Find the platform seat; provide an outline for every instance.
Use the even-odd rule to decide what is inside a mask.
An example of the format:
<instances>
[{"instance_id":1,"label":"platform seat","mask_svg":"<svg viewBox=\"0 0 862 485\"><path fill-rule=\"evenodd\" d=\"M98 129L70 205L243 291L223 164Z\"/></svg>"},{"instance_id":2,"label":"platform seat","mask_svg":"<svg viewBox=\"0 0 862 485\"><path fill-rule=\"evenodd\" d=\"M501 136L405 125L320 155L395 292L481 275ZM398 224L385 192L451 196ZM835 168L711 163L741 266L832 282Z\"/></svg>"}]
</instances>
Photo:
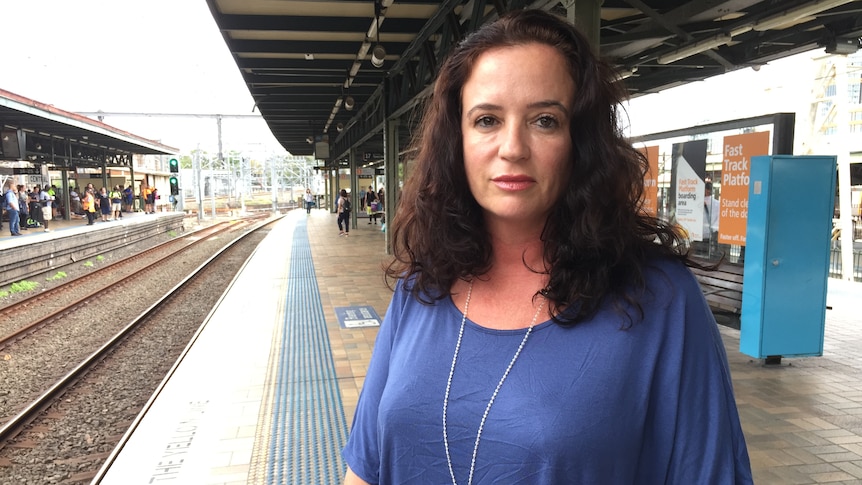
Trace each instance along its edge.
<instances>
[{"instance_id":1,"label":"platform seat","mask_svg":"<svg viewBox=\"0 0 862 485\"><path fill-rule=\"evenodd\" d=\"M722 263L719 267L713 270L707 270L696 268L691 268L699 283L706 299L720 323L738 328L742 304L743 266L738 264Z\"/></svg>"}]
</instances>

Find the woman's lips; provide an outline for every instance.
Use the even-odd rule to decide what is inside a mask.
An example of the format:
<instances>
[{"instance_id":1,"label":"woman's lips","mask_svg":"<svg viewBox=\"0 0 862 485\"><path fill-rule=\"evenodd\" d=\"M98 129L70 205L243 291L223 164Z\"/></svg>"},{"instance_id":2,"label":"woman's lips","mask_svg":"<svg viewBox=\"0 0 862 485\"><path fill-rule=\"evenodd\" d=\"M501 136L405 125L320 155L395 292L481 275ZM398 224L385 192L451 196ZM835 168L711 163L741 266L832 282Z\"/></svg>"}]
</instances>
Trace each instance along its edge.
<instances>
[{"instance_id":1,"label":"woman's lips","mask_svg":"<svg viewBox=\"0 0 862 485\"><path fill-rule=\"evenodd\" d=\"M515 191L527 189L536 182L530 177L517 175L504 175L492 179L492 182L498 187L504 190Z\"/></svg>"}]
</instances>

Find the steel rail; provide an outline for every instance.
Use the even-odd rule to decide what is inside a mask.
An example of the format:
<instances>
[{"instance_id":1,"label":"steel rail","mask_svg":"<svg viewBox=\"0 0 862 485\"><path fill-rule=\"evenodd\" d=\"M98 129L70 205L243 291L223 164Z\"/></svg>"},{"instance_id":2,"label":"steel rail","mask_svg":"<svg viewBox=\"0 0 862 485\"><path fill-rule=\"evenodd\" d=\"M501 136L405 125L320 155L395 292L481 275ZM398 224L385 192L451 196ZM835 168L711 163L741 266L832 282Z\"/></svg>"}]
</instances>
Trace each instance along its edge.
<instances>
[{"instance_id":1,"label":"steel rail","mask_svg":"<svg viewBox=\"0 0 862 485\"><path fill-rule=\"evenodd\" d=\"M94 278L128 264L133 260L163 249L181 241L174 239L158 245L140 253L108 265L92 273L78 277L61 285L8 306L0 310L0 319L5 314L13 314L23 308L46 300L63 291L68 291L72 288L90 278ZM37 329L48 322L72 311L102 292L102 289L97 289L86 294L82 297L65 306L0 338L0 349L4 348L16 339ZM231 229L230 225L226 223L221 227L207 233L205 228L204 237L192 241L175 252L169 254L157 260L148 267L151 268L157 264L175 256L181 252L194 246L211 236L216 235ZM124 278L116 283L140 276L137 273ZM190 237L194 235L201 236L196 232L183 237Z\"/></svg>"},{"instance_id":2,"label":"steel rail","mask_svg":"<svg viewBox=\"0 0 862 485\"><path fill-rule=\"evenodd\" d=\"M280 219L280 218L260 222L222 247L146 309L98 349L86 358L8 421L0 429L0 449L4 448L7 442L19 434L46 409L61 395L121 343L125 337L142 325L184 287L201 274L211 264L234 246L256 231ZM179 359L180 361L191 346L191 341ZM235 278L228 287L234 283ZM243 266L248 263L247 259Z\"/></svg>"}]
</instances>

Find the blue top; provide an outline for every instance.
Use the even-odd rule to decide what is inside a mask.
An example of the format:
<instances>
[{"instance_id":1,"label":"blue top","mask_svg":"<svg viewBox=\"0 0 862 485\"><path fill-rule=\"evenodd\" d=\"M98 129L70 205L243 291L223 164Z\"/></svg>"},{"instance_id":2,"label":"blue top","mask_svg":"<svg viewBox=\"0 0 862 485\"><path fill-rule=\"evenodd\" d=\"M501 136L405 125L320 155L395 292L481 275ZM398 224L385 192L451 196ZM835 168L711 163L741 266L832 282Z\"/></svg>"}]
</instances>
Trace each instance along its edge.
<instances>
[{"instance_id":1,"label":"blue top","mask_svg":"<svg viewBox=\"0 0 862 485\"><path fill-rule=\"evenodd\" d=\"M3 195L3 202L2 206L4 210L11 211L16 211L21 208L15 208L13 204L19 200L18 195L11 190L7 190Z\"/></svg>"},{"instance_id":2,"label":"blue top","mask_svg":"<svg viewBox=\"0 0 862 485\"><path fill-rule=\"evenodd\" d=\"M537 324L499 393L485 423L475 465L474 483L588 484L752 484L749 460L735 404L725 351L717 326L694 277L680 262L661 261L646 269L647 291L640 299L646 317L626 330L626 319L611 307L602 310L589 320L567 329L549 321ZM414 299L399 284L381 326L343 456L350 468L369 484L451 483L443 444L442 413L445 390L462 316L449 297L428 307ZM451 387L447 418L450 453L457 482L466 485L477 431L487 402L527 330L502 331L483 328L468 319Z\"/></svg>"}]
</instances>

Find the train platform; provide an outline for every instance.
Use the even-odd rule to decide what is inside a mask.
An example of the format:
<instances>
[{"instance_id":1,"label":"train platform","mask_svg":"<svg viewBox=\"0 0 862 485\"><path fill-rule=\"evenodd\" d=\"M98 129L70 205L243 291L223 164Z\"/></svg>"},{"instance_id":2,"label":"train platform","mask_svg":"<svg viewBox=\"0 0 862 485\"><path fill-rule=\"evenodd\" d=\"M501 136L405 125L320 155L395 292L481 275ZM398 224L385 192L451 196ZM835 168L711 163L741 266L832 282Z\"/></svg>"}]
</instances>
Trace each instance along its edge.
<instances>
[{"instance_id":1,"label":"train platform","mask_svg":"<svg viewBox=\"0 0 862 485\"><path fill-rule=\"evenodd\" d=\"M381 265L387 261L381 229L361 218L348 237L338 237L336 216L325 210L295 210L280 220L233 282L182 359L154 397L148 410L131 426L126 443L114 450L94 484L340 484L345 469L339 453L345 442L379 323L383 318L392 294L382 280ZM739 330L720 327L729 358L736 396L757 484L862 483L862 314L862 284L830 280L824 357L785 358L780 366L768 366L739 352Z\"/></svg>"},{"instance_id":2,"label":"train platform","mask_svg":"<svg viewBox=\"0 0 862 485\"><path fill-rule=\"evenodd\" d=\"M0 286L8 285L45 273L63 269L71 264L107 253L130 244L142 242L149 239L180 234L195 226L180 212L160 212L155 214L125 213L123 218L116 221L96 222L91 226L87 225L86 219L58 220L49 221L47 231L40 227L21 231L21 237L10 236L8 221L3 224L6 236L0 238Z\"/></svg>"},{"instance_id":3,"label":"train platform","mask_svg":"<svg viewBox=\"0 0 862 485\"><path fill-rule=\"evenodd\" d=\"M7 247L49 238L56 233L63 235L78 234L88 231L100 230L109 227L126 223L133 223L163 216L181 214L180 212L157 212L153 214L147 214L143 212L124 212L123 217L114 221L100 222L100 215L96 213L96 222L91 226L87 226L87 219L73 214L69 221L59 218L48 221L48 231L43 227L25 229L22 224L20 232L22 236L14 237L10 234L8 222L4 210L4 215L0 232L0 248Z\"/></svg>"}]
</instances>

